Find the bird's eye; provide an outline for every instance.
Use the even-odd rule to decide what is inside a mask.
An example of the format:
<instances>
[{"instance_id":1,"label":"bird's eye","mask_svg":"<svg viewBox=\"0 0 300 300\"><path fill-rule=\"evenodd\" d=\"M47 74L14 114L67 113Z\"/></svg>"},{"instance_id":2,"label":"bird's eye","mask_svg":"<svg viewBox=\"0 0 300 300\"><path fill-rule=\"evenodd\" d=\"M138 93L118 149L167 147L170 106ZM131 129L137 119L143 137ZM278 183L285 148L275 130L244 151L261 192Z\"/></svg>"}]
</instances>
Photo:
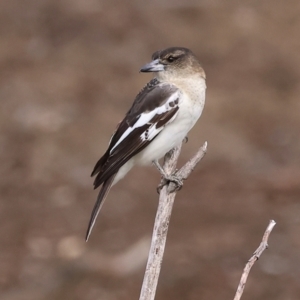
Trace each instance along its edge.
<instances>
[{"instance_id":1,"label":"bird's eye","mask_svg":"<svg viewBox=\"0 0 300 300\"><path fill-rule=\"evenodd\" d=\"M176 60L176 58L175 57L171 55L171 57L170 55L167 59L167 61L171 63L172 62Z\"/></svg>"}]
</instances>

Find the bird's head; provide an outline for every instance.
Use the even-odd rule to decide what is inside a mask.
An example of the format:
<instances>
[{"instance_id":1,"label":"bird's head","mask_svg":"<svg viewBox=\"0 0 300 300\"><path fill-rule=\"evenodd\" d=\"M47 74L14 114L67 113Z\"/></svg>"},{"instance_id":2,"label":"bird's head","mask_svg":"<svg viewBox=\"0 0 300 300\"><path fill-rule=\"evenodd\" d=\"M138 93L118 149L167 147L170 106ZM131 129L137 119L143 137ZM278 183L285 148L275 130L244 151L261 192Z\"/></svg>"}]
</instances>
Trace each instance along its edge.
<instances>
[{"instance_id":1,"label":"bird's head","mask_svg":"<svg viewBox=\"0 0 300 300\"><path fill-rule=\"evenodd\" d=\"M198 60L191 50L181 47L172 47L160 51L156 51L152 56L152 61L141 68L140 72L159 72L158 77L166 77L173 76L177 77L190 75L195 73L201 75L205 80L205 74Z\"/></svg>"}]
</instances>

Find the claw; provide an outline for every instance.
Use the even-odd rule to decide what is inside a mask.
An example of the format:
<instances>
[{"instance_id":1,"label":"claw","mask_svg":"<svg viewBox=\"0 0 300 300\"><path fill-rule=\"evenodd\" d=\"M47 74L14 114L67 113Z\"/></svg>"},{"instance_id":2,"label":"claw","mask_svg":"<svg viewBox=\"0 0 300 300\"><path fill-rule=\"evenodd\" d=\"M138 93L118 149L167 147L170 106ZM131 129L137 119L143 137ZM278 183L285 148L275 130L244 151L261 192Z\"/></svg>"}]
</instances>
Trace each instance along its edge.
<instances>
[{"instance_id":1,"label":"claw","mask_svg":"<svg viewBox=\"0 0 300 300\"><path fill-rule=\"evenodd\" d=\"M162 178L160 183L157 187L157 192L159 195L162 189L167 183L167 181L163 178Z\"/></svg>"},{"instance_id":2,"label":"claw","mask_svg":"<svg viewBox=\"0 0 300 300\"><path fill-rule=\"evenodd\" d=\"M172 182L175 184L175 188L172 190L174 191L172 192L181 190L181 189L183 185L183 180L176 175L177 169L173 174L169 175L165 173L165 172L158 162L159 161L153 161L153 164L156 166L160 173L162 177L161 181L157 188L157 192L160 194L161 191L164 186L171 182Z\"/></svg>"},{"instance_id":3,"label":"claw","mask_svg":"<svg viewBox=\"0 0 300 300\"><path fill-rule=\"evenodd\" d=\"M183 180L176 175L176 173L172 175L167 178L166 178L168 182L173 182L175 185L174 191L178 191L182 189L183 184Z\"/></svg>"}]
</instances>

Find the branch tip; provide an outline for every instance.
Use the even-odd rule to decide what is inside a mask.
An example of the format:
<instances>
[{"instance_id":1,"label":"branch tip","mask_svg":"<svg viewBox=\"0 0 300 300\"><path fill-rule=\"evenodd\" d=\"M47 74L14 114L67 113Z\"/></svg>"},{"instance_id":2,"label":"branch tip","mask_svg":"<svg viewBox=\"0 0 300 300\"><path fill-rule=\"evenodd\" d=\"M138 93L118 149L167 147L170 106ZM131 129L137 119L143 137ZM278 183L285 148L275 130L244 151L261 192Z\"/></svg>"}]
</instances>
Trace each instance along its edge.
<instances>
[{"instance_id":1,"label":"branch tip","mask_svg":"<svg viewBox=\"0 0 300 300\"><path fill-rule=\"evenodd\" d=\"M235 295L234 300L240 300L241 296L242 296L247 279L251 269L254 264L260 257L264 250L268 249L268 239L271 232L276 224L275 220L270 220L270 221L264 234L261 242L257 249L256 249L251 257L248 261L245 267L242 275Z\"/></svg>"}]
</instances>

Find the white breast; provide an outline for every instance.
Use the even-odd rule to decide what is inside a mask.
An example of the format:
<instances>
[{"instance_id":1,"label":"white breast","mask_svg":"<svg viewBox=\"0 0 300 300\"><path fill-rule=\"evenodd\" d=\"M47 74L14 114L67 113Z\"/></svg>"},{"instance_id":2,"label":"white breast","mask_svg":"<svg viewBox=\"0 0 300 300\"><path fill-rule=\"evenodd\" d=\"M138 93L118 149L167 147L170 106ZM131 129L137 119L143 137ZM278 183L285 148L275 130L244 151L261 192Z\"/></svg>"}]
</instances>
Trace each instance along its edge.
<instances>
[{"instance_id":1,"label":"white breast","mask_svg":"<svg viewBox=\"0 0 300 300\"><path fill-rule=\"evenodd\" d=\"M179 109L178 114L174 120L167 125L159 134L144 150L134 157L135 162L142 165L151 164L153 160L159 159L165 155L169 151L180 143L187 135L190 130L195 124L201 115L205 101L205 91L206 87L204 78L196 78L174 83L181 89L181 94L179 102Z\"/></svg>"}]
</instances>

